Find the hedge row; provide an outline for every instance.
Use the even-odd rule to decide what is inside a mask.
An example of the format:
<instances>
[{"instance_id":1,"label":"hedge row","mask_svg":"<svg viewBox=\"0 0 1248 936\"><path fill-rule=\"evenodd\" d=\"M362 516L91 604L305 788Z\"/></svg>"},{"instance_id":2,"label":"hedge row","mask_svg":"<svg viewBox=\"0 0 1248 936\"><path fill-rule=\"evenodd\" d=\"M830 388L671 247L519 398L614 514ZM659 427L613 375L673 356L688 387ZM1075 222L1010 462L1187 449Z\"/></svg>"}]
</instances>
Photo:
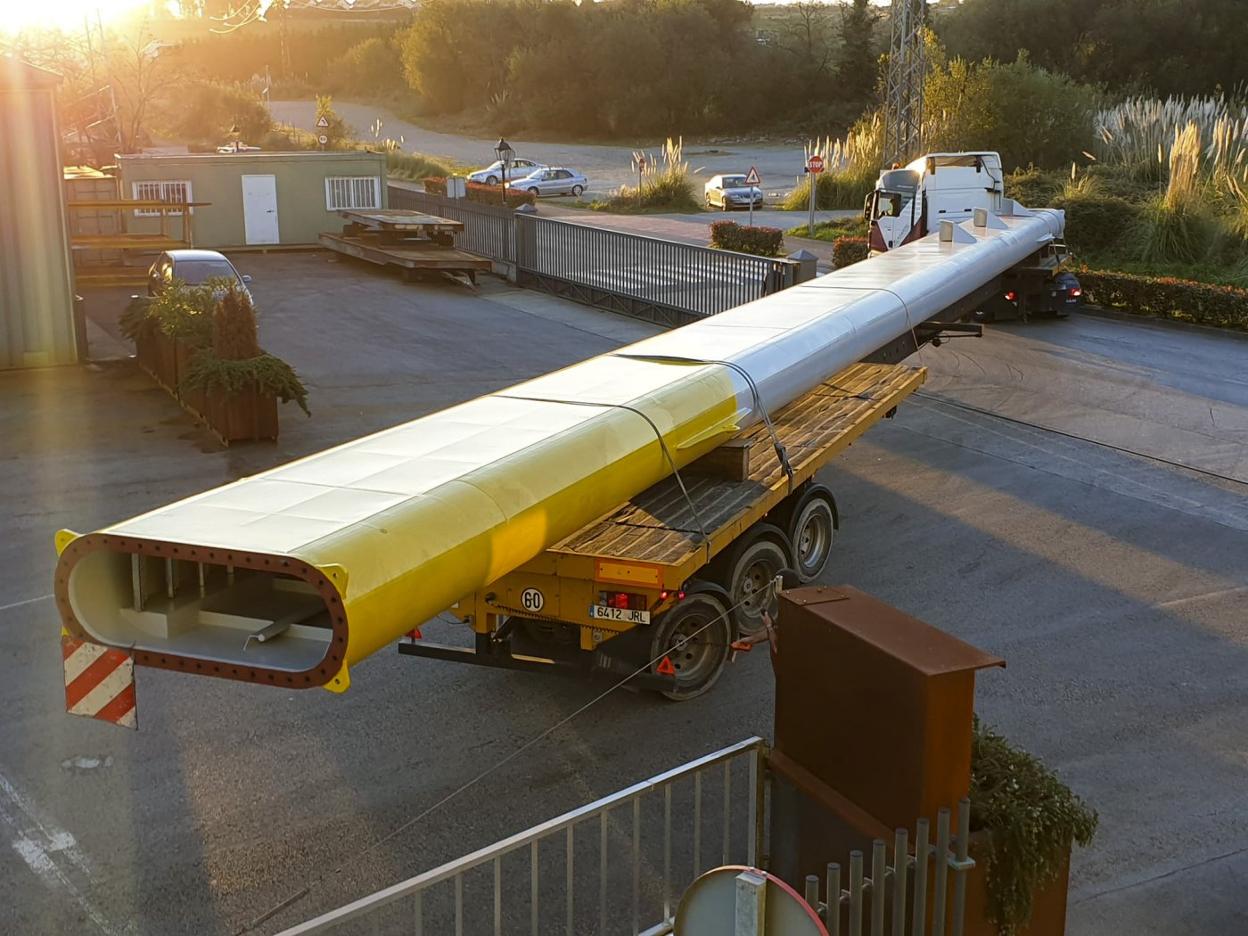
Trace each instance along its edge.
<instances>
[{"instance_id":1,"label":"hedge row","mask_svg":"<svg viewBox=\"0 0 1248 936\"><path fill-rule=\"evenodd\" d=\"M743 226L732 220L724 220L711 223L711 245L716 248L768 257L779 256L783 241L783 232L776 228Z\"/></svg>"},{"instance_id":2,"label":"hedge row","mask_svg":"<svg viewBox=\"0 0 1248 936\"><path fill-rule=\"evenodd\" d=\"M466 182L466 200L487 204L519 206L527 204L531 205L536 202L536 197L532 192L515 189L505 189L500 185L493 186L474 182ZM430 194L445 196L447 189L447 178L443 176L431 176L424 179L425 191Z\"/></svg>"},{"instance_id":3,"label":"hedge row","mask_svg":"<svg viewBox=\"0 0 1248 936\"><path fill-rule=\"evenodd\" d=\"M836 239L833 244L833 263L836 269L840 269L851 264L867 258L868 254L868 240L864 237L855 237L845 236Z\"/></svg>"},{"instance_id":4,"label":"hedge row","mask_svg":"<svg viewBox=\"0 0 1248 936\"><path fill-rule=\"evenodd\" d=\"M1160 317L1218 327L1248 330L1248 289L1165 277L1154 277L1136 274L1080 269L1077 274L1088 300L1099 305L1121 309L1133 313Z\"/></svg>"}]
</instances>

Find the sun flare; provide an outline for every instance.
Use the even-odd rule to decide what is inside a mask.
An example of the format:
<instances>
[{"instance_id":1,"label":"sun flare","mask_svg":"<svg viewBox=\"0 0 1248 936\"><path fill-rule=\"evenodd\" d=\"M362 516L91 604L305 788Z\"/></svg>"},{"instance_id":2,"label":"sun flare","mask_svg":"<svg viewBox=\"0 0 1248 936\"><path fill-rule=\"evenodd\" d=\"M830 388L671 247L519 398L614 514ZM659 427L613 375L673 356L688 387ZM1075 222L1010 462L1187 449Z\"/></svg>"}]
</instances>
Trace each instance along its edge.
<instances>
[{"instance_id":1,"label":"sun flare","mask_svg":"<svg viewBox=\"0 0 1248 936\"><path fill-rule=\"evenodd\" d=\"M101 24L106 26L117 19L142 10L165 9L166 4L147 0L0 0L0 32L16 33L32 29L81 30L88 24L93 27Z\"/></svg>"}]
</instances>

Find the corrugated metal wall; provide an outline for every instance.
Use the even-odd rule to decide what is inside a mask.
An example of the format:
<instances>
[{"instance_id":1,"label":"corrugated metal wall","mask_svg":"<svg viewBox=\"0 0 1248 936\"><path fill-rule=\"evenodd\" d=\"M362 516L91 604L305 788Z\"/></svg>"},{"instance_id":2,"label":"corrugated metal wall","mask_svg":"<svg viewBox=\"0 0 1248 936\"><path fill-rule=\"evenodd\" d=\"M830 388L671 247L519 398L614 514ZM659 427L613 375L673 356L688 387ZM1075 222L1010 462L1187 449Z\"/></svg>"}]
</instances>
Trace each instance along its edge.
<instances>
[{"instance_id":1,"label":"corrugated metal wall","mask_svg":"<svg viewBox=\"0 0 1248 936\"><path fill-rule=\"evenodd\" d=\"M72 305L73 291L62 185L62 172L55 102L56 76L6 58L0 58L0 368L30 367L72 363L77 359Z\"/></svg>"}]
</instances>

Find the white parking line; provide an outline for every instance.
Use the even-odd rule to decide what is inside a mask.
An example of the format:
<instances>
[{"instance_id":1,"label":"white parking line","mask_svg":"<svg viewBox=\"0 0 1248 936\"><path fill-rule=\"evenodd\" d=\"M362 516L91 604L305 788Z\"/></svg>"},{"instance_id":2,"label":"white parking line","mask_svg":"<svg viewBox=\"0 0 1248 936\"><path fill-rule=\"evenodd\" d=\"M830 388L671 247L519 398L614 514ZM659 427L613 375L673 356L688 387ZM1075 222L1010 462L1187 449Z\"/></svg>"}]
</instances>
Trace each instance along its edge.
<instances>
[{"instance_id":1,"label":"white parking line","mask_svg":"<svg viewBox=\"0 0 1248 936\"><path fill-rule=\"evenodd\" d=\"M47 594L42 596L23 600L4 605L0 605L0 612L9 610L41 602L53 598L53 594Z\"/></svg>"},{"instance_id":2,"label":"white parking line","mask_svg":"<svg viewBox=\"0 0 1248 936\"><path fill-rule=\"evenodd\" d=\"M89 877L90 869L72 834L57 827L45 818L40 818L32 805L4 775L0 773L0 822L11 829L12 847L34 874L50 889L66 893L100 932L112 936L122 936L122 931L112 925L71 880L68 873L75 870Z\"/></svg>"}]
</instances>

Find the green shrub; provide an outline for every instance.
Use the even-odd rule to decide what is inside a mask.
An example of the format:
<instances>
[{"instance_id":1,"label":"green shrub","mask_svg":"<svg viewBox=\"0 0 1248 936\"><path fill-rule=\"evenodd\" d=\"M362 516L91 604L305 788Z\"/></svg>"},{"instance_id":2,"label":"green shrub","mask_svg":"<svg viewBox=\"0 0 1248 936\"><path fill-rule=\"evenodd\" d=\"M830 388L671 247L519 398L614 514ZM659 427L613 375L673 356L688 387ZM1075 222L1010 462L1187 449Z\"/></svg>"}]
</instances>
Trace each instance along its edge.
<instances>
[{"instance_id":1,"label":"green shrub","mask_svg":"<svg viewBox=\"0 0 1248 936\"><path fill-rule=\"evenodd\" d=\"M1054 198L1051 202L1052 207L1063 209L1066 213L1065 242L1076 252L1088 257L1107 258L1121 256L1132 249L1140 217L1140 209L1138 204L1111 195L1091 194L1076 195L1072 193Z\"/></svg>"},{"instance_id":2,"label":"green shrub","mask_svg":"<svg viewBox=\"0 0 1248 936\"><path fill-rule=\"evenodd\" d=\"M375 95L390 89L405 87L400 56L393 43L380 37L370 37L351 46L340 56L329 63L327 71L329 83L335 90Z\"/></svg>"},{"instance_id":3,"label":"green shrub","mask_svg":"<svg viewBox=\"0 0 1248 936\"><path fill-rule=\"evenodd\" d=\"M1030 164L1026 169L1020 168L1008 174L1005 180L1005 193L1007 197L1014 199L1024 206L1035 208L1054 206L1054 201L1063 190L1063 173L1040 169Z\"/></svg>"},{"instance_id":4,"label":"green shrub","mask_svg":"<svg viewBox=\"0 0 1248 936\"><path fill-rule=\"evenodd\" d=\"M1090 845L1099 818L1037 758L1014 747L975 719L972 743L972 770L970 794L972 830L985 830L989 836L987 863L987 893L989 914L1005 936L1009 936L1030 917L1034 893L1057 877L1071 844Z\"/></svg>"},{"instance_id":5,"label":"green shrub","mask_svg":"<svg viewBox=\"0 0 1248 936\"><path fill-rule=\"evenodd\" d=\"M133 298L119 320L120 329L125 336L133 341L157 331L171 338L182 338L200 346L211 340L212 312L216 302L216 293L224 288L229 288L230 282L213 278L202 285L188 286L180 281L175 281L152 298L138 297Z\"/></svg>"},{"instance_id":6,"label":"green shrub","mask_svg":"<svg viewBox=\"0 0 1248 936\"><path fill-rule=\"evenodd\" d=\"M783 232L776 228L743 226L732 220L721 220L711 224L711 245L716 248L768 257L779 256L783 245Z\"/></svg>"},{"instance_id":7,"label":"green shrub","mask_svg":"<svg viewBox=\"0 0 1248 936\"><path fill-rule=\"evenodd\" d=\"M1156 277L1137 274L1084 269L1076 272L1086 295L1091 302L1133 313L1226 328L1248 331L1248 289L1168 277Z\"/></svg>"},{"instance_id":8,"label":"green shrub","mask_svg":"<svg viewBox=\"0 0 1248 936\"><path fill-rule=\"evenodd\" d=\"M1054 168L1068 166L1093 145L1093 116L1098 100L1098 92L1063 75L1031 64L1025 51L1020 53L1014 62L1004 63L989 59L977 63L955 58L946 62L938 46L928 49L932 64L924 85L924 145L927 152L993 149L1000 153L1004 169L1032 164Z\"/></svg>"},{"instance_id":9,"label":"green shrub","mask_svg":"<svg viewBox=\"0 0 1248 936\"><path fill-rule=\"evenodd\" d=\"M404 153L395 149L386 149L387 172L389 176L417 180L432 176L446 177L451 171L447 165L437 159L418 153Z\"/></svg>"},{"instance_id":10,"label":"green shrub","mask_svg":"<svg viewBox=\"0 0 1248 936\"><path fill-rule=\"evenodd\" d=\"M268 111L259 95L245 86L205 81L194 81L178 91L176 108L172 117L170 130L177 138L196 143L209 144L213 147L231 142L235 135L230 131L236 128L239 141L261 146L272 128L272 122Z\"/></svg>"},{"instance_id":11,"label":"green shrub","mask_svg":"<svg viewBox=\"0 0 1248 936\"><path fill-rule=\"evenodd\" d=\"M838 238L833 244L833 264L837 270L867 258L869 251L868 238L859 236L847 236Z\"/></svg>"},{"instance_id":12,"label":"green shrub","mask_svg":"<svg viewBox=\"0 0 1248 936\"><path fill-rule=\"evenodd\" d=\"M271 393L283 403L294 402L309 416L306 386L287 362L263 351L257 356L244 359L225 359L217 357L210 349L201 349L194 356L188 373L180 382L180 388L185 391L220 389L229 394L237 393L255 384L263 392Z\"/></svg>"},{"instance_id":13,"label":"green shrub","mask_svg":"<svg viewBox=\"0 0 1248 936\"><path fill-rule=\"evenodd\" d=\"M698 198L688 165L683 159L683 140L669 138L664 145L661 161L638 151L634 153L634 166L644 157L645 165L638 187L624 186L612 193L607 199L593 202L590 207L596 210L626 213L667 211L674 212L700 211L702 205Z\"/></svg>"}]
</instances>

